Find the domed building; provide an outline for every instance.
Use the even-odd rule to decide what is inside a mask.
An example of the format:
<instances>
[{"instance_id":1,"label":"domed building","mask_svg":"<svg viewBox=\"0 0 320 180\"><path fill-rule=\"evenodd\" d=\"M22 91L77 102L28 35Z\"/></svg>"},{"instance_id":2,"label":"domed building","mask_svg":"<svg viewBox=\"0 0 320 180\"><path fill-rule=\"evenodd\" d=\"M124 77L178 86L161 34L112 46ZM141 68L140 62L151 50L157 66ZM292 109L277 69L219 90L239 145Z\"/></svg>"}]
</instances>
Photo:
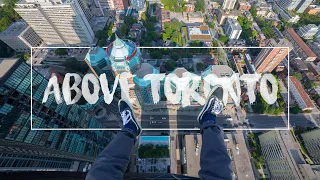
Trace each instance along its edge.
<instances>
[{"instance_id":1,"label":"domed building","mask_svg":"<svg viewBox=\"0 0 320 180\"><path fill-rule=\"evenodd\" d=\"M94 74L98 77L101 74L105 73L107 77L109 83L111 86L114 82L115 76L124 72L130 72L136 76L133 78L129 79L129 83L135 83L135 88L129 91L130 98L136 98L137 100L135 104L140 107L144 104L153 104L153 99L151 94L151 82L143 79L144 75L151 73L159 73L153 66L147 63L142 63L142 59L140 49L132 41L128 40L124 40L120 39L116 36L115 41L110 44L106 49L98 47L92 47L86 56L85 60ZM118 90L120 90L119 87L118 85Z\"/></svg>"}]
</instances>

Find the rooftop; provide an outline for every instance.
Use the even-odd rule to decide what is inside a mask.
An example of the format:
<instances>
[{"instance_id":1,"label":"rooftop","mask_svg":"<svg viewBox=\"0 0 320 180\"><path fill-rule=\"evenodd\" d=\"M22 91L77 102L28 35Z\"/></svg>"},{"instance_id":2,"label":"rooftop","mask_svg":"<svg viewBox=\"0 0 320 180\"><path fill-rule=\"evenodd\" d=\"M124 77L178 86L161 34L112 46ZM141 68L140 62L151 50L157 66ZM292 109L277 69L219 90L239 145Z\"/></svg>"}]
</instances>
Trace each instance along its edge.
<instances>
[{"instance_id":1,"label":"rooftop","mask_svg":"<svg viewBox=\"0 0 320 180\"><path fill-rule=\"evenodd\" d=\"M312 57L317 57L316 55L307 45L297 34L294 30L293 28L289 28L285 31L289 32L287 33L290 34L290 35L299 46L307 55L307 56Z\"/></svg>"},{"instance_id":2,"label":"rooftop","mask_svg":"<svg viewBox=\"0 0 320 180\"><path fill-rule=\"evenodd\" d=\"M239 23L236 19L228 18L226 22L228 24L232 27L232 29L242 30L242 28Z\"/></svg>"},{"instance_id":3,"label":"rooftop","mask_svg":"<svg viewBox=\"0 0 320 180\"><path fill-rule=\"evenodd\" d=\"M229 77L234 73L232 69L229 66L225 65L209 65L207 69L206 68L202 74L204 76L208 75L209 74L214 74L218 76L219 77Z\"/></svg>"},{"instance_id":4,"label":"rooftop","mask_svg":"<svg viewBox=\"0 0 320 180\"><path fill-rule=\"evenodd\" d=\"M207 40L211 40L211 36L209 31L209 27L206 25L201 25L199 26L189 26L188 29L189 39L192 40L200 40L204 39Z\"/></svg>"},{"instance_id":5,"label":"rooftop","mask_svg":"<svg viewBox=\"0 0 320 180\"><path fill-rule=\"evenodd\" d=\"M289 76L290 80L294 86L297 90L297 91L306 105L307 108L314 108L314 105L311 100L309 96L305 91L300 82L293 76Z\"/></svg>"},{"instance_id":6,"label":"rooftop","mask_svg":"<svg viewBox=\"0 0 320 180\"><path fill-rule=\"evenodd\" d=\"M9 58L1 59L0 57L0 78L2 78L15 64L19 59L17 58Z\"/></svg>"},{"instance_id":7,"label":"rooftop","mask_svg":"<svg viewBox=\"0 0 320 180\"><path fill-rule=\"evenodd\" d=\"M1 33L0 32L0 36L17 36L21 34L28 26L29 28L29 26L26 22L22 21L16 21L18 22L13 22L6 30Z\"/></svg>"}]
</instances>

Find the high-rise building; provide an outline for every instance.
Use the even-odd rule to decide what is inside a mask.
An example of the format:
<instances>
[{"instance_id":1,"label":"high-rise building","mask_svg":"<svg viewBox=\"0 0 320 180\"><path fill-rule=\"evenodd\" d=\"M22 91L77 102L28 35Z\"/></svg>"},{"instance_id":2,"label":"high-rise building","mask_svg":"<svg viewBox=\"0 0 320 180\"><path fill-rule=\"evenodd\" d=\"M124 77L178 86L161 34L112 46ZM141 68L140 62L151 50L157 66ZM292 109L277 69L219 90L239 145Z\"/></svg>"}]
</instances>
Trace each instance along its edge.
<instances>
[{"instance_id":1,"label":"high-rise building","mask_svg":"<svg viewBox=\"0 0 320 180\"><path fill-rule=\"evenodd\" d=\"M297 13L303 13L308 7L312 2L314 0L301 0L297 7L295 8L297 9L295 9Z\"/></svg>"},{"instance_id":2,"label":"high-rise building","mask_svg":"<svg viewBox=\"0 0 320 180\"><path fill-rule=\"evenodd\" d=\"M303 133L302 132L301 136L304 143L305 148L306 148L308 153L314 164L320 164L320 129L317 129L309 132Z\"/></svg>"},{"instance_id":3,"label":"high-rise building","mask_svg":"<svg viewBox=\"0 0 320 180\"><path fill-rule=\"evenodd\" d=\"M105 131L78 131L50 130L54 128L103 128L102 124L98 121L89 113L76 104L72 105L67 105L63 102L56 105L54 94L50 95L46 103L41 103L43 95L48 83L47 79L24 62L18 59L10 59L0 59L0 139L0 164L1 170L46 170L73 171L82 170L83 164L92 163L97 155L103 150L110 140L113 133ZM44 128L48 130L33 130L36 128Z\"/></svg>"},{"instance_id":4,"label":"high-rise building","mask_svg":"<svg viewBox=\"0 0 320 180\"><path fill-rule=\"evenodd\" d=\"M316 55L308 46L298 35L294 30L293 28L287 28L283 33L284 36L290 41L294 48L293 49L294 52L301 58L305 61L312 61L316 60L317 56Z\"/></svg>"},{"instance_id":5,"label":"high-rise building","mask_svg":"<svg viewBox=\"0 0 320 180\"><path fill-rule=\"evenodd\" d=\"M313 39L317 32L318 32L319 28L319 27L314 24L309 24L302 27L299 27L299 29L297 33L299 36L305 39Z\"/></svg>"},{"instance_id":6,"label":"high-rise building","mask_svg":"<svg viewBox=\"0 0 320 180\"><path fill-rule=\"evenodd\" d=\"M291 95L292 95L297 103L303 111L306 110L312 110L314 107L314 105L311 100L309 96L305 91L303 87L299 81L293 76L289 76L289 87Z\"/></svg>"},{"instance_id":7,"label":"high-rise building","mask_svg":"<svg viewBox=\"0 0 320 180\"><path fill-rule=\"evenodd\" d=\"M272 179L303 179L301 174L297 166L295 159L293 157L299 158L299 153L294 144L293 140L289 131L279 131L273 130L258 136L260 141L261 150ZM300 158L302 158L301 156L300 154Z\"/></svg>"},{"instance_id":8,"label":"high-rise building","mask_svg":"<svg viewBox=\"0 0 320 180\"><path fill-rule=\"evenodd\" d=\"M291 10L296 10L297 13L303 13L311 3L314 0L277 0L276 2L281 8Z\"/></svg>"},{"instance_id":9,"label":"high-rise building","mask_svg":"<svg viewBox=\"0 0 320 180\"><path fill-rule=\"evenodd\" d=\"M298 5L301 1L302 0L276 0L277 6L278 4L281 8L290 10L294 10Z\"/></svg>"},{"instance_id":10,"label":"high-rise building","mask_svg":"<svg viewBox=\"0 0 320 180\"><path fill-rule=\"evenodd\" d=\"M269 48L265 48L261 50L261 51L255 59L254 62L253 61L256 71L256 72L261 73L272 72L275 67L285 58L286 58L289 52L288 48L278 48L281 47L287 47L287 44L283 42L287 42L288 41L284 39L282 43L278 43L273 39L268 39L266 43L266 47L271 47Z\"/></svg>"},{"instance_id":11,"label":"high-rise building","mask_svg":"<svg viewBox=\"0 0 320 180\"><path fill-rule=\"evenodd\" d=\"M221 8L225 10L230 10L234 9L234 7L236 3L237 0L221 0L220 3L221 4L222 4Z\"/></svg>"},{"instance_id":12,"label":"high-rise building","mask_svg":"<svg viewBox=\"0 0 320 180\"><path fill-rule=\"evenodd\" d=\"M131 6L132 8L137 10L138 11L144 8L145 2L145 0L130 0L131 4Z\"/></svg>"},{"instance_id":13,"label":"high-rise building","mask_svg":"<svg viewBox=\"0 0 320 180\"><path fill-rule=\"evenodd\" d=\"M86 1L82 0L55 0L51 1L41 0L20 0L16 5L15 9L19 14L32 28L44 41L47 45L52 46L90 46L94 38L94 34L92 29L89 23L89 21L92 16L89 10L86 5Z\"/></svg>"},{"instance_id":14,"label":"high-rise building","mask_svg":"<svg viewBox=\"0 0 320 180\"><path fill-rule=\"evenodd\" d=\"M242 31L242 28L237 20L229 18L228 18L226 22L225 29L225 34L229 36L228 37L230 40L239 39L240 35Z\"/></svg>"},{"instance_id":15,"label":"high-rise building","mask_svg":"<svg viewBox=\"0 0 320 180\"><path fill-rule=\"evenodd\" d=\"M150 81L143 80L144 75L151 73L159 73L158 70L154 69L151 65L146 63L142 63L140 49L131 41L125 41L120 39L116 36L116 40L105 49L97 47L91 49L88 53L85 59L92 71L98 76L103 73L105 73L109 80L110 79L114 79L115 76L123 72L130 72L136 75L134 78L130 78L129 82L135 84L135 87L129 90L129 94L130 98L137 98L137 101L133 104L140 106L144 104L148 104L153 103L153 101L150 89L151 87ZM113 81L111 80L110 82L112 85Z\"/></svg>"},{"instance_id":16,"label":"high-rise building","mask_svg":"<svg viewBox=\"0 0 320 180\"><path fill-rule=\"evenodd\" d=\"M32 47L36 47L42 44L43 41L34 31L26 22L22 21L19 21L12 23L6 30L1 33L0 34L0 39L17 52L30 52L30 48Z\"/></svg>"},{"instance_id":17,"label":"high-rise building","mask_svg":"<svg viewBox=\"0 0 320 180\"><path fill-rule=\"evenodd\" d=\"M113 10L115 8L114 5L114 1L112 0L95 0L95 2L96 6L102 9L108 9Z\"/></svg>"}]
</instances>

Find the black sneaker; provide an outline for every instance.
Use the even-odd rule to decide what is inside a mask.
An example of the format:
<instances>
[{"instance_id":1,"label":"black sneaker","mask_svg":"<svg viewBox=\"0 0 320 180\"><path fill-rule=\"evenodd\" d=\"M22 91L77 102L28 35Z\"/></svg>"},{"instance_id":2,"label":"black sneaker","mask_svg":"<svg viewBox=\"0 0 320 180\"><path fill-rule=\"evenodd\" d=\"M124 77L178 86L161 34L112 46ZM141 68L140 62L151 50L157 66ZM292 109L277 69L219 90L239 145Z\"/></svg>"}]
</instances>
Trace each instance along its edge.
<instances>
[{"instance_id":1,"label":"black sneaker","mask_svg":"<svg viewBox=\"0 0 320 180\"><path fill-rule=\"evenodd\" d=\"M121 99L120 101L119 99L118 105L119 111L121 115L123 123L123 127L126 129L128 129L136 133L138 137L141 134L142 130L141 126L140 125L137 121L134 114L133 110L129 103L125 100Z\"/></svg>"},{"instance_id":2,"label":"black sneaker","mask_svg":"<svg viewBox=\"0 0 320 180\"><path fill-rule=\"evenodd\" d=\"M197 119L200 125L203 123L203 119L204 115L208 113L211 114L217 114L221 113L224 107L222 100L223 98L223 89L221 85L216 85L210 92L205 104L203 107L203 108L199 114Z\"/></svg>"}]
</instances>

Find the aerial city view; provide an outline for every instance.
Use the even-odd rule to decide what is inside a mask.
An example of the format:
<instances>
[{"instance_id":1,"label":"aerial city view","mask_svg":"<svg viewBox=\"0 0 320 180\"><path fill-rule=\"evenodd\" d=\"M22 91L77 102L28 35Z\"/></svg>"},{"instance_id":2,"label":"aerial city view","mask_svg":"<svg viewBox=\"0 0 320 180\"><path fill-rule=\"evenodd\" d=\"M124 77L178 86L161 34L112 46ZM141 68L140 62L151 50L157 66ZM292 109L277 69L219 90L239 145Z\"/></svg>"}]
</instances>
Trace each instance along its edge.
<instances>
[{"instance_id":1,"label":"aerial city view","mask_svg":"<svg viewBox=\"0 0 320 180\"><path fill-rule=\"evenodd\" d=\"M122 170L123 179L205 179L201 154L207 150L201 147L215 146L216 139L209 141L203 137L207 130L206 123L215 123L208 128L218 127L221 132L221 142L225 148L232 173L230 177L218 178L240 180L269 179L316 180L320 178L320 0L86 0L0 0L0 179L74 179L96 179L89 172L104 163L96 159L111 152L111 147L119 151L129 148L130 154ZM114 146L124 131L133 134L132 146ZM210 100L215 88L221 86L223 96L215 95L215 101ZM214 119L205 120L204 109L209 110ZM125 102L129 106L122 113L121 102ZM216 111L219 104L223 109ZM108 153L103 150L110 146ZM105 179L120 179L115 177Z\"/></svg>"}]
</instances>

